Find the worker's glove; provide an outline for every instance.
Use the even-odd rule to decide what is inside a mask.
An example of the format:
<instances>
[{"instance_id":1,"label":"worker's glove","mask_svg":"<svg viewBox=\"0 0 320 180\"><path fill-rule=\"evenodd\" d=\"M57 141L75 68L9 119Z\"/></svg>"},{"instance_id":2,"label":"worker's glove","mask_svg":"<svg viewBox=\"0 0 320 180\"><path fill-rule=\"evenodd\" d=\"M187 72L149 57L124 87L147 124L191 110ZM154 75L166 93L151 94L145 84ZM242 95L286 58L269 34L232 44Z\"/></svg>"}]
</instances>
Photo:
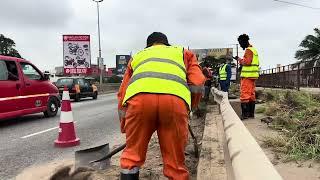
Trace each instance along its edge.
<instances>
[{"instance_id":1,"label":"worker's glove","mask_svg":"<svg viewBox=\"0 0 320 180\"><path fill-rule=\"evenodd\" d=\"M237 56L236 56L232 58L236 60L238 61L239 57Z\"/></svg>"}]
</instances>

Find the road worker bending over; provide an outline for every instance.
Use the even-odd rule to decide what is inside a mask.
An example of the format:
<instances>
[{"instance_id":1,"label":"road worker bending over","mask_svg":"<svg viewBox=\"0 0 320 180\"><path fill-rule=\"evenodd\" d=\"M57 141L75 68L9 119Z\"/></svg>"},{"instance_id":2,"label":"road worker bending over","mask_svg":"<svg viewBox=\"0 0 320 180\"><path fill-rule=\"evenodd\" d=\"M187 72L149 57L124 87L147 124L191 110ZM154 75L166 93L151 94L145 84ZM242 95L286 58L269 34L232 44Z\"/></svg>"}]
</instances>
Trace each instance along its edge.
<instances>
[{"instance_id":1,"label":"road worker bending over","mask_svg":"<svg viewBox=\"0 0 320 180\"><path fill-rule=\"evenodd\" d=\"M124 78L118 93L119 109L119 113L121 124L121 131L126 134L126 147L122 153L120 161L122 170L120 180L134 180L139 178L139 169L145 161L148 144L153 133L157 131L164 166L163 171L164 175L170 179L179 180L185 180L189 179L189 174L185 164L185 157L184 152L188 138L188 114L192 108L196 108L201 98L205 79L198 64L196 57L192 52L179 46L171 46L168 42L166 35L159 32L153 32L147 39L147 47L133 56L129 63L125 73Z\"/></svg>"}]
</instances>

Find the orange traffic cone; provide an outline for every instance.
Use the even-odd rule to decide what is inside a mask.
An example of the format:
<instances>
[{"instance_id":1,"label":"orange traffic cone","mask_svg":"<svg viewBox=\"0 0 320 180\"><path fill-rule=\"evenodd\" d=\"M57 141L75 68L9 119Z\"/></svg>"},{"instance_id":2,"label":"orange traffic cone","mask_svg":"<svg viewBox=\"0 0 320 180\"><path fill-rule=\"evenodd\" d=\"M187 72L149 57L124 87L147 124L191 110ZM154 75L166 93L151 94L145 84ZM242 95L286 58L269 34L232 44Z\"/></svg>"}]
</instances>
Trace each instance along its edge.
<instances>
[{"instance_id":1,"label":"orange traffic cone","mask_svg":"<svg viewBox=\"0 0 320 180\"><path fill-rule=\"evenodd\" d=\"M71 107L69 92L66 86L64 88L62 99L61 111L60 118L60 125L58 138L55 142L55 146L60 147L68 147L75 146L80 144L80 140L76 136L73 119L73 115Z\"/></svg>"}]
</instances>

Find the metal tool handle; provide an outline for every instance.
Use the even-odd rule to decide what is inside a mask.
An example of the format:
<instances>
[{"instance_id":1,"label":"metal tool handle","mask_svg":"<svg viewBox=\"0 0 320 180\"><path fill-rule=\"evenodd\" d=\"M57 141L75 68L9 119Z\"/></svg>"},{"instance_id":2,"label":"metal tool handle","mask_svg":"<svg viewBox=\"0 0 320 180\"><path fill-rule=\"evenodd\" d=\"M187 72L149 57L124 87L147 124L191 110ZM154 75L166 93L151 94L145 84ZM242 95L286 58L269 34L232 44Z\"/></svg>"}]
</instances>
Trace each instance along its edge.
<instances>
[{"instance_id":1,"label":"metal tool handle","mask_svg":"<svg viewBox=\"0 0 320 180\"><path fill-rule=\"evenodd\" d=\"M197 139L194 134L189 123L188 124L188 128L190 133L193 140L194 149L195 153L195 157L198 158L199 156L199 148Z\"/></svg>"},{"instance_id":2,"label":"metal tool handle","mask_svg":"<svg viewBox=\"0 0 320 180\"><path fill-rule=\"evenodd\" d=\"M124 144L120 146L113 150L105 156L103 158L89 162L92 163L99 162L107 159L111 157L115 154L122 150L126 147L126 144Z\"/></svg>"}]
</instances>

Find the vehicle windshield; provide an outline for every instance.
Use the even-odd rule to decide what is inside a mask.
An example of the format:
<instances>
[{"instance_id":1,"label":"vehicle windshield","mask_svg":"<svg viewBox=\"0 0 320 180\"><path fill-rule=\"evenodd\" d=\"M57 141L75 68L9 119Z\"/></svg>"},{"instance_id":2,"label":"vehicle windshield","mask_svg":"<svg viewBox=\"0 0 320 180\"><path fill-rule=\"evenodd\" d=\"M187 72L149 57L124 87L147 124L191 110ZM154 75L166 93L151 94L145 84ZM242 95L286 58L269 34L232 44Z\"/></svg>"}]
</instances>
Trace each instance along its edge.
<instances>
[{"instance_id":1,"label":"vehicle windshield","mask_svg":"<svg viewBox=\"0 0 320 180\"><path fill-rule=\"evenodd\" d=\"M63 79L59 79L56 83L57 86L62 86L66 85L67 86L71 86L73 83L73 79L67 78Z\"/></svg>"}]
</instances>

